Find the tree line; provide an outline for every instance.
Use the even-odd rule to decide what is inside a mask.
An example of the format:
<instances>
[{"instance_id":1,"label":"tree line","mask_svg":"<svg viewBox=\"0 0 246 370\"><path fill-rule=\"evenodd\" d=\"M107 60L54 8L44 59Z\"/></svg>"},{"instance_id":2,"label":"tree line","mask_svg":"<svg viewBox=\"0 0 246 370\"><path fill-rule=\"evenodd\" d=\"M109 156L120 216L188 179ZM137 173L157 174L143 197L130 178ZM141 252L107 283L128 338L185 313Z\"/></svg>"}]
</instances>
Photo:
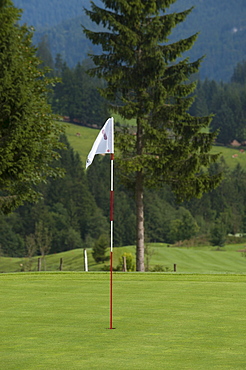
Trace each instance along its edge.
<instances>
[{"instance_id":1,"label":"tree line","mask_svg":"<svg viewBox=\"0 0 246 370\"><path fill-rule=\"evenodd\" d=\"M211 130L218 130L217 142L226 145L230 144L234 139L241 143L245 141L246 135L246 86L245 82L246 76L246 62L244 61L237 64L231 77L230 82L226 83L212 80L199 81L195 92L196 98L194 103L190 110L191 114L201 116L209 114L213 114L214 116L211 125Z\"/></svg>"},{"instance_id":2,"label":"tree line","mask_svg":"<svg viewBox=\"0 0 246 370\"><path fill-rule=\"evenodd\" d=\"M30 244L34 244L33 254L42 255L42 250L38 246L38 239L48 240L46 253L56 253L77 248L93 248L102 239L107 241L109 237L109 207L110 165L108 157L97 156L86 173L79 157L72 149L63 135L62 141L69 149L61 149L60 165L67 171L63 179L50 180L42 186L43 199L35 204L28 203L20 207L8 216L0 215L0 255L19 257L30 255ZM223 169L225 177L219 187L204 195L199 199L194 199L178 204L173 193L167 185L155 190L147 190L145 198L145 230L146 242L163 242L171 244L192 245L187 240L197 239L196 244L201 239L203 244L209 244L215 228L219 229L224 240L228 234L246 233L246 170L239 165L233 170L229 169L222 159L218 165ZM134 245L136 241L136 234L135 229L136 215L134 201L134 192L127 189L120 181L118 169L116 165L115 177L114 246ZM45 245L44 241L41 246Z\"/></svg>"},{"instance_id":3,"label":"tree line","mask_svg":"<svg viewBox=\"0 0 246 370\"><path fill-rule=\"evenodd\" d=\"M70 69L59 53L53 60L48 39L45 35L38 44L37 55L42 62L40 66L41 69L49 69L48 74L46 70L46 73L49 77L58 78L57 83L53 86L53 90L48 102L52 105L52 111L57 114L68 117L70 121L76 120L78 123L94 125L101 127L102 122L108 117L108 111L106 101L99 93L99 89L103 87L103 82L98 79L90 77L87 72L92 65L91 61L88 58L81 63L77 63L77 65Z\"/></svg>"}]
</instances>

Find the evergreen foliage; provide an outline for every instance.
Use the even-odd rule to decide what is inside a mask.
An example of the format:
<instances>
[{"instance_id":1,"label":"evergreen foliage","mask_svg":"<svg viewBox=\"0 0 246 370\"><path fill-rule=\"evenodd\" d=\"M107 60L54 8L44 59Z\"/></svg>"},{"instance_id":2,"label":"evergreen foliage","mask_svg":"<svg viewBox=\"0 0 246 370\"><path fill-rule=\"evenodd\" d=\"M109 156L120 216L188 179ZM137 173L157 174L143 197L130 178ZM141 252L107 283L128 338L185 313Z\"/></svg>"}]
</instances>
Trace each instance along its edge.
<instances>
[{"instance_id":1,"label":"evergreen foliage","mask_svg":"<svg viewBox=\"0 0 246 370\"><path fill-rule=\"evenodd\" d=\"M226 229L224 223L219 220L218 219L212 228L210 234L210 242L212 246L223 247L225 247L224 246L226 242Z\"/></svg>"},{"instance_id":2,"label":"evergreen foliage","mask_svg":"<svg viewBox=\"0 0 246 370\"><path fill-rule=\"evenodd\" d=\"M7 213L26 201L35 201L41 196L35 189L36 185L46 180L47 177L60 175L61 171L50 164L59 156L55 149L60 147L59 138L61 131L60 125L55 121L47 101L47 95L51 81L46 78L43 71L39 69L40 61L36 56L36 51L32 44L32 31L25 26L18 26L17 22L20 16L20 11L15 8L10 0L0 0L0 7L0 96L0 189L1 193L0 202L0 208L2 212Z\"/></svg>"},{"instance_id":3,"label":"evergreen foliage","mask_svg":"<svg viewBox=\"0 0 246 370\"><path fill-rule=\"evenodd\" d=\"M38 44L37 48L37 52L36 54L37 56L42 62L39 67L42 68L48 67L51 71L49 72L49 76L52 76L54 68L54 63L50 48L50 47L47 35L46 37L45 35Z\"/></svg>"},{"instance_id":4,"label":"evergreen foliage","mask_svg":"<svg viewBox=\"0 0 246 370\"><path fill-rule=\"evenodd\" d=\"M217 137L217 142L221 144L228 145L234 140L241 142L244 142L246 137L246 110L245 112L246 96L245 84L246 78L246 62L242 62L235 67L230 83L218 83L214 81L205 80L197 85L195 102L190 109L190 114L200 116L205 114L215 114L211 126L211 130L219 130L219 133Z\"/></svg>"},{"instance_id":5,"label":"evergreen foliage","mask_svg":"<svg viewBox=\"0 0 246 370\"><path fill-rule=\"evenodd\" d=\"M198 71L202 59L192 62L187 59L179 59L185 51L189 50L197 38L197 34L170 44L169 39L172 29L185 20L193 8L177 13L168 13L167 10L176 0L150 1L146 2L140 0L133 2L103 0L106 9L98 7L92 1L92 10L86 10L86 14L98 25L103 25L107 30L100 32L94 32L84 28L84 32L93 43L102 45L103 54L91 56L96 67L91 70L91 75L104 78L108 85L100 91L111 103L111 108L127 119L136 118L137 124L136 135L125 131L117 135L116 143L122 157L117 161L128 186L135 188L136 200L137 228L137 271L144 271L144 221L143 198L144 187L157 187L164 183L168 184L176 194L177 198L181 200L197 196L217 186L221 178L220 174L211 175L201 170L217 160L218 155L209 154L216 133L205 133L201 130L210 126L211 117L193 117L187 111L194 100L189 96L195 90L195 84L188 81L190 76Z\"/></svg>"},{"instance_id":6,"label":"evergreen foliage","mask_svg":"<svg viewBox=\"0 0 246 370\"><path fill-rule=\"evenodd\" d=\"M50 181L46 190L45 206L50 212L51 220L44 214L44 220L50 225L54 225L56 230L53 236L52 249L57 251L67 250L77 246L82 246L89 234L95 241L108 226L107 222L101 211L97 206L93 197L89 190L87 181L82 164L78 155L74 153L72 149L69 145L65 137L61 138L69 149L61 151L61 165L66 171L66 176L62 179Z\"/></svg>"},{"instance_id":7,"label":"evergreen foliage","mask_svg":"<svg viewBox=\"0 0 246 370\"><path fill-rule=\"evenodd\" d=\"M97 263L102 263L108 260L109 260L109 256L106 255L106 252L109 247L109 239L107 235L103 234L95 241L95 242L92 253L92 255L94 259Z\"/></svg>"},{"instance_id":8,"label":"evergreen foliage","mask_svg":"<svg viewBox=\"0 0 246 370\"><path fill-rule=\"evenodd\" d=\"M52 107L54 112L63 116L68 116L71 120L75 120L78 122L97 125L100 127L102 123L108 116L107 106L104 98L101 97L98 91L98 87L102 86L102 83L96 79L90 78L87 73L87 60L82 64L78 63L75 68L69 68L66 63L62 61L62 59L58 54L55 64L55 73L61 80L61 82L55 86L52 100Z\"/></svg>"},{"instance_id":9,"label":"evergreen foliage","mask_svg":"<svg viewBox=\"0 0 246 370\"><path fill-rule=\"evenodd\" d=\"M232 83L236 83L241 85L245 85L246 83L246 63L244 60L243 62L239 62L234 69L233 76L232 74L231 81Z\"/></svg>"},{"instance_id":10,"label":"evergreen foliage","mask_svg":"<svg viewBox=\"0 0 246 370\"><path fill-rule=\"evenodd\" d=\"M20 257L24 255L25 255L25 244L23 239L19 234L15 233L14 228L7 219L2 216L0 220L0 251L2 255L6 255L14 257Z\"/></svg>"},{"instance_id":11,"label":"evergreen foliage","mask_svg":"<svg viewBox=\"0 0 246 370\"><path fill-rule=\"evenodd\" d=\"M170 222L169 229L169 238L168 242L173 243L180 241L188 240L197 235L199 228L196 222L192 216L189 211L181 207L179 211L179 218L175 219Z\"/></svg>"}]
</instances>

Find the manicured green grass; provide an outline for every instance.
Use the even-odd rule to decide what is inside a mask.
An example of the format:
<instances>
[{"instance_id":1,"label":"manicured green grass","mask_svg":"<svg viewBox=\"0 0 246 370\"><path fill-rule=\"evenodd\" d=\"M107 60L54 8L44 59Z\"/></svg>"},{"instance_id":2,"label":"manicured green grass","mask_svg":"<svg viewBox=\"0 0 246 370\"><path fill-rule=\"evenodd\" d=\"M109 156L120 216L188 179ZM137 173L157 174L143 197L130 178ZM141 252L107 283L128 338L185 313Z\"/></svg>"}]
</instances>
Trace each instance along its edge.
<instances>
[{"instance_id":1,"label":"manicured green grass","mask_svg":"<svg viewBox=\"0 0 246 370\"><path fill-rule=\"evenodd\" d=\"M199 275L151 273L117 273L113 275L113 326L117 329L109 331L109 273L67 273L34 273L0 274L0 287L1 297L0 306L1 318L0 322L1 340L0 344L1 360L1 368L5 370L29 370L115 369L190 369L246 369L245 349L246 321L245 316L246 294L246 275L219 274L215 275Z\"/></svg>"},{"instance_id":2,"label":"manicured green grass","mask_svg":"<svg viewBox=\"0 0 246 370\"><path fill-rule=\"evenodd\" d=\"M150 243L151 252L154 252L150 260L150 269L156 265L160 265L165 269L172 272L176 263L177 272L194 273L221 273L225 272L232 273L239 273L246 272L246 259L240 251L245 249L245 244L238 244L226 246L219 251L215 248L210 246L204 247L195 247L189 248L181 247L179 248L169 247L165 244L159 243ZM58 271L61 257L63 260L63 271L84 271L84 258L82 249L77 249L57 254L49 255L45 257L46 263L46 271ZM0 257L0 272L20 272L28 263L28 259L22 258L16 258ZM114 268L118 265L119 259L125 251L132 254L135 260L135 246L127 246L129 247L114 248L113 257ZM104 265L109 265L109 261L104 264L96 264L93 258L91 249L88 249L88 259L89 271L100 271ZM34 257L32 261L31 271L37 271L38 257ZM42 267L44 270L44 263Z\"/></svg>"},{"instance_id":3,"label":"manicured green grass","mask_svg":"<svg viewBox=\"0 0 246 370\"><path fill-rule=\"evenodd\" d=\"M153 244L152 247L155 252L152 257L151 261L151 265L160 264L172 269L174 264L177 264L177 272L195 272L199 273L220 272L246 272L246 258L242 256L242 253L237 251L244 249L244 245L227 246L219 250L219 251L211 247L184 248L177 248L167 247L161 244Z\"/></svg>"}]
</instances>

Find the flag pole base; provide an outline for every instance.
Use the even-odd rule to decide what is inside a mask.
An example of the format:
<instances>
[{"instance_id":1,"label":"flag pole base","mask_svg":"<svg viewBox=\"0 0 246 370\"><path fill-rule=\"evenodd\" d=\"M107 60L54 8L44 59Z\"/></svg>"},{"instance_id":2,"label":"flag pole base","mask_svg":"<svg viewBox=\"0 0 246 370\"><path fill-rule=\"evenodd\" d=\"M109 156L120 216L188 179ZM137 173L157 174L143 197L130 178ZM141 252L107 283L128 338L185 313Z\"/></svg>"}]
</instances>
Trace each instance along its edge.
<instances>
[{"instance_id":1,"label":"flag pole base","mask_svg":"<svg viewBox=\"0 0 246 370\"><path fill-rule=\"evenodd\" d=\"M109 329L113 329L113 253L111 249L110 256L110 323L109 321L110 326Z\"/></svg>"}]
</instances>

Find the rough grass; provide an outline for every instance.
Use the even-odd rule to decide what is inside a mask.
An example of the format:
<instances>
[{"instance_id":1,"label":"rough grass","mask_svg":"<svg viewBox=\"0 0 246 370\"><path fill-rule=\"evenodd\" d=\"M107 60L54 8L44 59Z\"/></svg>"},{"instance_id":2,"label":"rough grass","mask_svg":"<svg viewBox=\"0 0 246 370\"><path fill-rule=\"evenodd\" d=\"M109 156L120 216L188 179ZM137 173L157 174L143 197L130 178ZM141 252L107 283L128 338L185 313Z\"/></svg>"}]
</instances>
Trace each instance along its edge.
<instances>
[{"instance_id":1,"label":"rough grass","mask_svg":"<svg viewBox=\"0 0 246 370\"><path fill-rule=\"evenodd\" d=\"M69 142L73 149L79 154L83 164L85 165L87 157L97 136L100 130L88 128L81 126L66 123L65 125L66 129L66 134Z\"/></svg>"},{"instance_id":2,"label":"rough grass","mask_svg":"<svg viewBox=\"0 0 246 370\"><path fill-rule=\"evenodd\" d=\"M246 169L246 151L241 152L240 149L241 148L235 147L236 148L219 146L214 146L211 151L213 153L221 153L221 154L224 158L226 163L231 169L235 168L237 164L239 164L243 167L242 168Z\"/></svg>"},{"instance_id":3,"label":"rough grass","mask_svg":"<svg viewBox=\"0 0 246 370\"><path fill-rule=\"evenodd\" d=\"M98 134L99 130L68 123L64 123L65 127L66 134L70 144L76 152L78 152L80 156L83 164L85 163L90 150ZM114 115L115 124L119 123L124 126L132 126L136 125L135 120L126 120L118 115ZM102 122L102 126L103 124L105 122Z\"/></svg>"},{"instance_id":4,"label":"rough grass","mask_svg":"<svg viewBox=\"0 0 246 370\"><path fill-rule=\"evenodd\" d=\"M73 124L66 124L66 134L68 138L69 142L76 152L78 152L80 156L83 163L85 163L89 152L98 134L99 130L84 127ZM211 151L213 153L221 153L223 156L227 164L230 168L234 168L238 163L244 168L246 168L246 152L240 152L240 148L235 148L218 146L214 146ZM128 121L124 120L117 115L114 114L115 122L119 121L123 125L130 125L135 126L135 120ZM237 157L232 158L234 154L237 154ZM80 136L75 135L79 132Z\"/></svg>"},{"instance_id":5,"label":"rough grass","mask_svg":"<svg viewBox=\"0 0 246 370\"><path fill-rule=\"evenodd\" d=\"M34 273L4 274L0 275L0 290L2 299L0 303L1 319L0 323L1 337L1 368L6 370L19 369L32 370L41 369L46 370L103 369L193 369L245 369L245 335L246 275L199 275L151 273L116 273L113 277L114 302L113 307L113 325L116 330L108 330L109 324L109 273L67 273Z\"/></svg>"}]
</instances>

